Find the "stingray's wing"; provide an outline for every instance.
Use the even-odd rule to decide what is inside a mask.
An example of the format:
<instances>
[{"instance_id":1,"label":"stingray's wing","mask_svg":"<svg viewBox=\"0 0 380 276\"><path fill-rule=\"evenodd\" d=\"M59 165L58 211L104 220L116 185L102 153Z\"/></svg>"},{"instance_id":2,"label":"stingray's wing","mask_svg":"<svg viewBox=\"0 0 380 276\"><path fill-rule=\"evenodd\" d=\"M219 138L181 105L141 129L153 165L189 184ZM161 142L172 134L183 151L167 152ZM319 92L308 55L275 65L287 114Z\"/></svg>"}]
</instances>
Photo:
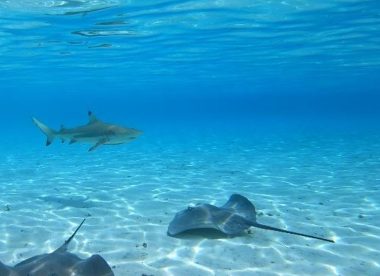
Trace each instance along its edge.
<instances>
[{"instance_id":1,"label":"stingray's wing","mask_svg":"<svg viewBox=\"0 0 380 276\"><path fill-rule=\"evenodd\" d=\"M231 213L225 213L223 217L225 218L223 220L217 219L215 219L215 224L219 225L218 226L218 230L228 235L233 236L242 234L245 230L249 229L252 224L251 222L241 216ZM222 211L220 212L224 212L226 211Z\"/></svg>"},{"instance_id":2,"label":"stingray's wing","mask_svg":"<svg viewBox=\"0 0 380 276\"><path fill-rule=\"evenodd\" d=\"M40 254L42 255L37 255L29 258L15 265L15 268L27 266L25 265L33 265L40 261L42 259L49 254ZM1 273L0 275L2 275Z\"/></svg>"},{"instance_id":3,"label":"stingray's wing","mask_svg":"<svg viewBox=\"0 0 380 276\"><path fill-rule=\"evenodd\" d=\"M79 262L75 265L74 270L77 273L74 275L89 276L114 276L114 274L111 268L105 260L99 255L92 255L90 258L83 260Z\"/></svg>"},{"instance_id":4,"label":"stingray's wing","mask_svg":"<svg viewBox=\"0 0 380 276\"><path fill-rule=\"evenodd\" d=\"M219 230L219 226L215 223L214 216L215 211L219 209L219 208L209 204L204 204L194 207L190 207L177 213L172 221L170 222L167 233L170 236L174 236L181 233L189 230L200 229L205 229L210 228Z\"/></svg>"},{"instance_id":5,"label":"stingray's wing","mask_svg":"<svg viewBox=\"0 0 380 276\"><path fill-rule=\"evenodd\" d=\"M234 210L230 208L221 208L208 204L204 204L194 207L190 207L182 211L178 212L170 224L168 230L168 235L173 236L189 230L202 229L215 229L229 235L238 235L242 233L251 226L251 222L238 214L235 214Z\"/></svg>"},{"instance_id":6,"label":"stingray's wing","mask_svg":"<svg viewBox=\"0 0 380 276\"><path fill-rule=\"evenodd\" d=\"M12 268L9 267L5 265L0 261L0 275L3 276L9 276L14 275L10 273L12 273Z\"/></svg>"},{"instance_id":7,"label":"stingray's wing","mask_svg":"<svg viewBox=\"0 0 380 276\"><path fill-rule=\"evenodd\" d=\"M38 275L48 275L67 276L71 275L90 276L114 276L112 270L105 260L100 255L94 255L87 259L82 259L74 254L67 252L61 253L57 252L38 256L38 258L31 258L19 264L14 267L14 274L6 275L9 276ZM3 275L0 269L0 275L3 276Z\"/></svg>"},{"instance_id":8,"label":"stingray's wing","mask_svg":"<svg viewBox=\"0 0 380 276\"><path fill-rule=\"evenodd\" d=\"M242 217L247 220L254 222L256 221L256 213L254 205L245 197L241 195L237 194L233 194L229 199L221 208L229 209L235 214Z\"/></svg>"},{"instance_id":9,"label":"stingray's wing","mask_svg":"<svg viewBox=\"0 0 380 276\"><path fill-rule=\"evenodd\" d=\"M241 234L252 225L252 223L256 222L256 213L254 205L246 198L238 194L233 194L227 202L222 207L218 207L208 204L204 204L194 207L190 207L177 213L169 225L168 230L168 235L173 236L189 230L210 228L208 229L215 229L229 235L237 235Z\"/></svg>"}]
</instances>

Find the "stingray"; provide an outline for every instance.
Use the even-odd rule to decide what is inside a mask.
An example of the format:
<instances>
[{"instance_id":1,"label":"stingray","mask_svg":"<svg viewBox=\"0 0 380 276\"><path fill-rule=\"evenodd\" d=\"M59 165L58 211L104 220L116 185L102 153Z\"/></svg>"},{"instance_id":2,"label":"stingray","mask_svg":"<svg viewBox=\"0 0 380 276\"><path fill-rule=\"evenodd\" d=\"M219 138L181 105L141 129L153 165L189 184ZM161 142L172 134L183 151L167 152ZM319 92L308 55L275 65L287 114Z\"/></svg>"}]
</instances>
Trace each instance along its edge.
<instances>
[{"instance_id":1,"label":"stingray","mask_svg":"<svg viewBox=\"0 0 380 276\"><path fill-rule=\"evenodd\" d=\"M51 253L34 256L23 261L17 264L13 267L7 266L0 262L0 275L3 276L113 276L114 274L112 270L105 260L99 255L93 255L87 259L82 259L75 255L68 252L68 245L85 221L85 218L66 242L63 245Z\"/></svg>"},{"instance_id":2,"label":"stingray","mask_svg":"<svg viewBox=\"0 0 380 276\"><path fill-rule=\"evenodd\" d=\"M254 205L244 196L237 194L233 194L227 202L223 206L219 207L209 204L202 204L194 207L190 207L177 213L172 221L170 222L167 233L170 236L177 236L180 234L196 231L196 232L202 229L213 229L228 236L236 236L244 234L250 227L254 227L286 233L325 241L334 243L333 240L306 234L286 230L266 225L261 224L256 221L256 211Z\"/></svg>"}]
</instances>

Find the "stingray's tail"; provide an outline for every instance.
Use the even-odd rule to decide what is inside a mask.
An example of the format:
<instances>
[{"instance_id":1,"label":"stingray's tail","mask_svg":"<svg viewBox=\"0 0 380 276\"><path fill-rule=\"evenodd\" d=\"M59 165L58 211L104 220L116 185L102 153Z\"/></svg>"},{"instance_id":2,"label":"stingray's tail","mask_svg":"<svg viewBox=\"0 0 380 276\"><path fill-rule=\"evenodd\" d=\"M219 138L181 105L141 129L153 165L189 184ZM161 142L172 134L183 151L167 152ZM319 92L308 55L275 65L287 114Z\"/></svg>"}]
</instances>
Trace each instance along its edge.
<instances>
[{"instance_id":1,"label":"stingray's tail","mask_svg":"<svg viewBox=\"0 0 380 276\"><path fill-rule=\"evenodd\" d=\"M70 243L70 242L74 237L81 227L85 221L86 219L84 218L80 224L74 232L69 238L69 239L65 241L65 243L66 245Z\"/></svg>"},{"instance_id":2,"label":"stingray's tail","mask_svg":"<svg viewBox=\"0 0 380 276\"><path fill-rule=\"evenodd\" d=\"M56 131L53 130L35 118L33 117L32 119L34 123L46 136L47 137L46 146L50 145L53 141L56 134Z\"/></svg>"},{"instance_id":3,"label":"stingray's tail","mask_svg":"<svg viewBox=\"0 0 380 276\"><path fill-rule=\"evenodd\" d=\"M55 252L66 252L67 250L68 245L73 238L74 238L76 234L79 230L85 221L87 219L83 219L82 221L71 236L66 240L62 246L58 248Z\"/></svg>"},{"instance_id":4,"label":"stingray's tail","mask_svg":"<svg viewBox=\"0 0 380 276\"><path fill-rule=\"evenodd\" d=\"M259 228L281 232L290 234L297 235L305 237L312 238L329 242L335 243L335 241L333 240L320 237L309 235L301 233L290 231L282 229L269 226L257 223L253 223L252 226Z\"/></svg>"}]
</instances>

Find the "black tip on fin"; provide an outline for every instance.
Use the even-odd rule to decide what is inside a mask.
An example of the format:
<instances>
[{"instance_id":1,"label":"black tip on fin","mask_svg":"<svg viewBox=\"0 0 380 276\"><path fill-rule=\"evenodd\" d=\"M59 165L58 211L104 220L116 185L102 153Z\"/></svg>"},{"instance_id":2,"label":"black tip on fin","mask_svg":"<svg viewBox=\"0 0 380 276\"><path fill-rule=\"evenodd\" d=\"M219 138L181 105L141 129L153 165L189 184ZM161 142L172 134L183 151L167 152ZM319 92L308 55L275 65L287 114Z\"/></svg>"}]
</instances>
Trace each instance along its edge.
<instances>
[{"instance_id":1,"label":"black tip on fin","mask_svg":"<svg viewBox=\"0 0 380 276\"><path fill-rule=\"evenodd\" d=\"M46 142L46 146L49 146L52 142L48 140Z\"/></svg>"},{"instance_id":2,"label":"black tip on fin","mask_svg":"<svg viewBox=\"0 0 380 276\"><path fill-rule=\"evenodd\" d=\"M88 110L88 116L91 116L92 115L92 111L90 110Z\"/></svg>"}]
</instances>

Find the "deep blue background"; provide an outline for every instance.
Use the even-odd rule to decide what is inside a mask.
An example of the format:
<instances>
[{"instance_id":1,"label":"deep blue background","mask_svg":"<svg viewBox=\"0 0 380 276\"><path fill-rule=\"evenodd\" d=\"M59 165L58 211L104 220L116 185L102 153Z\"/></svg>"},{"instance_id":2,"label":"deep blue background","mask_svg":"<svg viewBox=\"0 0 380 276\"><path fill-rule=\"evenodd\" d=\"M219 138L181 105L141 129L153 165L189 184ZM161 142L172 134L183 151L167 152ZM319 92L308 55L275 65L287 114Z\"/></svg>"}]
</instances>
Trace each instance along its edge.
<instances>
[{"instance_id":1,"label":"deep blue background","mask_svg":"<svg viewBox=\"0 0 380 276\"><path fill-rule=\"evenodd\" d=\"M4 132L16 134L21 131L35 131L29 117L35 116L52 127L58 128L61 123L70 126L86 122L86 112L90 109L103 119L142 129L172 128L174 133L177 128L201 129L224 128L228 130L290 125L308 127L328 127L335 129L340 127L377 129L380 116L379 76L380 68L380 27L379 18L380 6L378 1L329 1L323 2L305 1L305 7L294 2L269 4L264 1L223 3L187 1L151 2L130 2L95 11L99 6L92 7L90 2L71 7L20 7L4 4L0 6L1 45L0 86L0 120Z\"/></svg>"}]
</instances>

